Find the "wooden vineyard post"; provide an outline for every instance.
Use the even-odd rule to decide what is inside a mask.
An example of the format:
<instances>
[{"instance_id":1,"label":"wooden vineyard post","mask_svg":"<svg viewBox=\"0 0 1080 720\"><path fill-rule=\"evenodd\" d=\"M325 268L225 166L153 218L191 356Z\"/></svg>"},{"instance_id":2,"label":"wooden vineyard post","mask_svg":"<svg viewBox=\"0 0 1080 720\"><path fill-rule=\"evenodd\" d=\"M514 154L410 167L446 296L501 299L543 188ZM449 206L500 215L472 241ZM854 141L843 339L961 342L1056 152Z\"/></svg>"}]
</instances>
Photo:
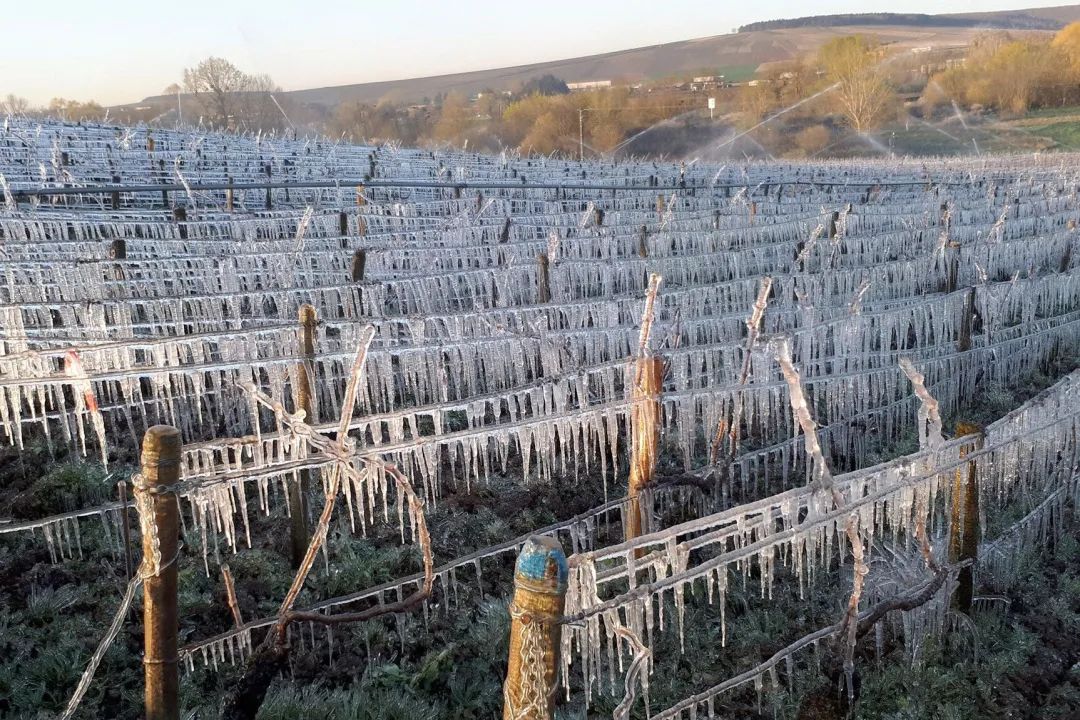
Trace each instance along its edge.
<instances>
[{"instance_id":1,"label":"wooden vineyard post","mask_svg":"<svg viewBox=\"0 0 1080 720\"><path fill-rule=\"evenodd\" d=\"M300 352L305 361L299 366L298 373L299 379L296 394L296 407L305 411L306 416L305 421L312 425L315 421L312 406L311 389L313 384L310 376L311 368L315 356L314 346L317 322L317 311L311 304L305 304L300 307L299 314L299 320L301 324L301 335ZM307 540L304 544L306 550Z\"/></svg>"},{"instance_id":2,"label":"wooden vineyard post","mask_svg":"<svg viewBox=\"0 0 1080 720\"><path fill-rule=\"evenodd\" d=\"M351 280L355 283L362 283L364 279L366 267L366 251L363 249L356 249L353 255L351 263ZM364 293L363 288L357 288L358 300L362 307ZM361 223L363 218L360 218Z\"/></svg>"},{"instance_id":3,"label":"wooden vineyard post","mask_svg":"<svg viewBox=\"0 0 1080 720\"><path fill-rule=\"evenodd\" d=\"M174 220L178 225L180 239L185 240L188 238L187 217L187 213L186 208L182 206L177 206L172 212Z\"/></svg>"},{"instance_id":4,"label":"wooden vineyard post","mask_svg":"<svg viewBox=\"0 0 1080 720\"><path fill-rule=\"evenodd\" d=\"M517 560L515 572L515 590L510 606L511 622L508 666L504 689L504 720L549 720L553 717L561 641L558 621L563 615L567 585L568 567L566 556L558 540L547 536L532 536L524 543Z\"/></svg>"},{"instance_id":5,"label":"wooden vineyard post","mask_svg":"<svg viewBox=\"0 0 1080 720\"><path fill-rule=\"evenodd\" d=\"M365 186L361 184L356 187L356 204L358 207L363 206L367 204L367 200L365 194Z\"/></svg>"},{"instance_id":6,"label":"wooden vineyard post","mask_svg":"<svg viewBox=\"0 0 1080 720\"><path fill-rule=\"evenodd\" d=\"M959 263L958 249L950 243L946 248L945 254L946 262L946 282L945 293L951 293L957 291Z\"/></svg>"},{"instance_id":7,"label":"wooden vineyard post","mask_svg":"<svg viewBox=\"0 0 1080 720\"><path fill-rule=\"evenodd\" d=\"M550 278L550 263L547 253L540 253L537 258L538 265L537 288L537 303L547 303L551 301Z\"/></svg>"},{"instance_id":8,"label":"wooden vineyard post","mask_svg":"<svg viewBox=\"0 0 1080 720\"><path fill-rule=\"evenodd\" d=\"M965 297L961 327L961 333L958 343L958 351L963 352L971 350L972 346L972 336L974 331L975 315L976 290L972 286Z\"/></svg>"},{"instance_id":9,"label":"wooden vineyard post","mask_svg":"<svg viewBox=\"0 0 1080 720\"><path fill-rule=\"evenodd\" d=\"M144 590L144 636L145 720L177 720L179 681L178 670L177 557L178 547L178 504L173 488L179 481L181 446L180 431L171 426L157 425L147 431L143 439L141 463L141 478L135 489L142 531Z\"/></svg>"},{"instance_id":10,"label":"wooden vineyard post","mask_svg":"<svg viewBox=\"0 0 1080 720\"><path fill-rule=\"evenodd\" d=\"M267 163L265 166L265 171L267 179L267 186L265 190L265 210L272 210L272 189L269 185L272 178L272 163Z\"/></svg>"},{"instance_id":11,"label":"wooden vineyard post","mask_svg":"<svg viewBox=\"0 0 1080 720\"><path fill-rule=\"evenodd\" d=\"M643 528L643 515L640 494L652 483L657 461L661 408L659 399L665 367L663 357L647 356L634 361L634 377L632 390L634 403L631 409L631 447L630 470L628 485L628 506L624 533L626 541L641 536Z\"/></svg>"},{"instance_id":12,"label":"wooden vineyard post","mask_svg":"<svg viewBox=\"0 0 1080 720\"><path fill-rule=\"evenodd\" d=\"M234 212L235 206L234 197L233 178L229 176L226 191L225 199L226 205L226 211L230 213Z\"/></svg>"},{"instance_id":13,"label":"wooden vineyard post","mask_svg":"<svg viewBox=\"0 0 1080 720\"><path fill-rule=\"evenodd\" d=\"M979 505L976 461L970 460L967 464L957 469L955 473L952 496L949 550L949 561L953 564L971 559L972 564L959 570L957 579L958 585L953 600L953 606L965 613L970 613L974 591L974 563L977 559L979 527ZM963 422L957 424L956 433L958 437L975 434L979 436L972 445L963 446L959 452L962 458L982 447L984 429L977 425Z\"/></svg>"},{"instance_id":14,"label":"wooden vineyard post","mask_svg":"<svg viewBox=\"0 0 1080 720\"><path fill-rule=\"evenodd\" d=\"M114 260L122 260L126 259L126 239L115 239L110 243L109 257ZM117 263L113 268L114 279L123 281L124 277L123 266Z\"/></svg>"},{"instance_id":15,"label":"wooden vineyard post","mask_svg":"<svg viewBox=\"0 0 1080 720\"><path fill-rule=\"evenodd\" d=\"M1070 242L1062 256L1058 269L1059 273L1066 273L1072 264L1072 242ZM1070 219L1067 223L1067 229L1070 233L1074 233L1077 228L1077 223L1075 219Z\"/></svg>"},{"instance_id":16,"label":"wooden vineyard post","mask_svg":"<svg viewBox=\"0 0 1080 720\"><path fill-rule=\"evenodd\" d=\"M362 282L364 279L366 264L366 251L362 249L357 249L353 255L351 265L351 278L352 282Z\"/></svg>"},{"instance_id":17,"label":"wooden vineyard post","mask_svg":"<svg viewBox=\"0 0 1080 720\"><path fill-rule=\"evenodd\" d=\"M940 222L943 229L945 269L945 293L953 293L958 289L959 257L959 244L951 240L949 236L951 227L951 214L947 203L942 203L940 207Z\"/></svg>"},{"instance_id":18,"label":"wooden vineyard post","mask_svg":"<svg viewBox=\"0 0 1080 720\"><path fill-rule=\"evenodd\" d=\"M311 393L313 382L314 341L317 322L316 308L308 304L300 306L299 317L301 326L300 351L303 360L297 368L297 384L295 390L295 408L305 412L305 422L311 424L315 423ZM291 562L294 569L299 568L307 551L310 539L306 519L306 493L311 483L309 470L302 470L297 481L288 485L288 500L290 511Z\"/></svg>"},{"instance_id":19,"label":"wooden vineyard post","mask_svg":"<svg viewBox=\"0 0 1080 720\"><path fill-rule=\"evenodd\" d=\"M833 211L828 221L828 239L834 239L837 234L837 224L839 220L839 211Z\"/></svg>"}]
</instances>

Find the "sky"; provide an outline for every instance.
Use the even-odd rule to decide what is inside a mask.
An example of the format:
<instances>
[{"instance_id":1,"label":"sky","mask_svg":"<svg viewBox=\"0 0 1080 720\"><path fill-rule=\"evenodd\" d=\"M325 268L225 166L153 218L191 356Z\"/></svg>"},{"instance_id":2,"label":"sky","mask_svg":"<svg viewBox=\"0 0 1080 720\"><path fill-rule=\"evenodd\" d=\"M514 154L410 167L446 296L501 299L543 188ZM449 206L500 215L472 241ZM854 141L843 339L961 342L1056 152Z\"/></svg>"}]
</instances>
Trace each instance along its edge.
<instances>
[{"instance_id":1,"label":"sky","mask_svg":"<svg viewBox=\"0 0 1080 720\"><path fill-rule=\"evenodd\" d=\"M51 0L47 2L23 2L0 20L0 97L13 93L41 105L56 96L111 105L136 101L181 80L183 70L212 55L226 58L248 73L267 73L286 90L434 75L554 60L731 32L740 25L761 20L845 12L969 12L1034 7L1038 0L870 0L758 0L752 3L718 0L544 0L538 3L527 0L308 0L299 3L282 0L188 0L170 4L129 0Z\"/></svg>"}]
</instances>

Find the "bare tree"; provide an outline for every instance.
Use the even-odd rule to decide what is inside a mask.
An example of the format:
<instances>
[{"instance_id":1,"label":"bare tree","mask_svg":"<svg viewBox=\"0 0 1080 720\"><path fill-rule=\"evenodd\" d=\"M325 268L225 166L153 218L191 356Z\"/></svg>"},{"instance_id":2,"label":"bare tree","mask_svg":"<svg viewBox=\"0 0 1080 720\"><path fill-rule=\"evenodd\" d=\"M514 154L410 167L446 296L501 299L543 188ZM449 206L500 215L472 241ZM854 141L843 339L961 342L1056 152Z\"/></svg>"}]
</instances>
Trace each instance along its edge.
<instances>
[{"instance_id":1,"label":"bare tree","mask_svg":"<svg viewBox=\"0 0 1080 720\"><path fill-rule=\"evenodd\" d=\"M194 95L212 125L221 128L236 128L239 117L241 96L249 84L249 76L224 58L210 57L195 66L184 70L184 87L187 92Z\"/></svg>"},{"instance_id":2,"label":"bare tree","mask_svg":"<svg viewBox=\"0 0 1080 720\"><path fill-rule=\"evenodd\" d=\"M281 89L268 74L247 75L244 89L240 96L240 126L248 130L266 130L285 127L290 122L283 107L275 100L274 93L280 93Z\"/></svg>"},{"instance_id":3,"label":"bare tree","mask_svg":"<svg viewBox=\"0 0 1080 720\"><path fill-rule=\"evenodd\" d=\"M27 113L31 110L29 101L10 92L0 103L0 114L9 115L22 115Z\"/></svg>"},{"instance_id":4,"label":"bare tree","mask_svg":"<svg viewBox=\"0 0 1080 720\"><path fill-rule=\"evenodd\" d=\"M858 35L834 38L821 47L819 58L828 75L836 84L836 91L841 103L841 109L850 126L858 133L863 133L877 126L884 117L893 96L892 90L879 66L881 55L880 46L874 40Z\"/></svg>"},{"instance_id":5,"label":"bare tree","mask_svg":"<svg viewBox=\"0 0 1080 720\"><path fill-rule=\"evenodd\" d=\"M284 128L289 122L284 111L272 95L281 90L267 74L247 74L225 59L210 57L192 68L185 69L183 89L194 97L204 114L204 119L216 128L239 130L266 130ZM176 92L171 85L166 91Z\"/></svg>"}]
</instances>

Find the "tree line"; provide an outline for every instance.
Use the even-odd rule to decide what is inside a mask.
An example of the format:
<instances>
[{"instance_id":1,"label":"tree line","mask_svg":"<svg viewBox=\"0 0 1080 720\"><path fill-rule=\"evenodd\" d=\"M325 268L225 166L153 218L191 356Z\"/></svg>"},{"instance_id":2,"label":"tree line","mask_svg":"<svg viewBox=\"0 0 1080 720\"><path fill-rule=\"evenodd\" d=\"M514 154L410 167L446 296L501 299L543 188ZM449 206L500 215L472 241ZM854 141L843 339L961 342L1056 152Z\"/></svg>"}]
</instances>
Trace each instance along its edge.
<instances>
[{"instance_id":1,"label":"tree line","mask_svg":"<svg viewBox=\"0 0 1080 720\"><path fill-rule=\"evenodd\" d=\"M353 142L396 143L412 146L447 146L497 152L509 148L530 155L595 156L636 150L631 141L648 129L678 116L705 116L705 95L679 89L674 80L645 87L618 86L571 93L565 82L549 75L532 79L513 92L486 90L472 97L456 92L411 102L386 97L375 103L348 101L330 109L293 102L269 76L244 72L226 59L211 57L183 71L182 81L165 88L161 96L147 99L145 112L125 108L114 110L114 121L172 125L178 120L214 129L241 132L312 132ZM857 35L831 40L816 56L772 65L752 87L711 89L720 117L732 116L752 125L786 105L801 103L831 83L839 87L833 102L839 99L846 122L859 132L870 130L886 115L893 92L886 76L876 69L886 52L875 40ZM0 106L0 113L55 115L71 121L102 121L108 110L95 102L82 103L55 98L46 108L32 108L23 100L10 96ZM810 150L826 145L830 133L819 126L798 134L798 142ZM824 112L823 108L808 103L802 112Z\"/></svg>"},{"instance_id":2,"label":"tree line","mask_svg":"<svg viewBox=\"0 0 1080 720\"><path fill-rule=\"evenodd\" d=\"M866 137L890 123L908 119L908 114L925 118L944 112L955 113L957 108L994 113L999 116L1021 115L1033 109L1080 104L1080 23L1073 23L1055 33L991 31L980 32L963 52L946 59L940 54L895 49L867 35L840 36L827 42L814 54L780 63L768 64L752 83L741 89L738 102L739 122L744 129L753 129L752 137L776 154L803 156L819 154L843 138L846 129Z\"/></svg>"},{"instance_id":3,"label":"tree line","mask_svg":"<svg viewBox=\"0 0 1080 720\"><path fill-rule=\"evenodd\" d=\"M355 141L393 139L408 144L444 144L490 151L513 148L527 154L575 156L583 152L589 156L617 151L636 133L657 123L703 105L704 100L696 100L674 90L660 88L638 92L624 86L584 92L525 90L510 94L491 91L481 93L473 100L459 93L451 93L429 106L404 107L385 102L374 105L353 102L340 105L329 122L330 133Z\"/></svg>"},{"instance_id":4,"label":"tree line","mask_svg":"<svg viewBox=\"0 0 1080 720\"><path fill-rule=\"evenodd\" d=\"M793 156L812 155L826 149L835 134L846 128L860 134L868 134L896 115L897 106L896 82L888 48L873 37L861 35L851 35L830 39L814 54L779 63L771 63L755 80L740 89L737 107L738 122L777 153Z\"/></svg>"},{"instance_id":5,"label":"tree line","mask_svg":"<svg viewBox=\"0 0 1080 720\"><path fill-rule=\"evenodd\" d=\"M413 146L451 146L490 152L511 148L527 154L595 156L637 150L631 142L644 131L679 116L704 117L705 94L685 92L672 81L645 87L620 86L572 93L562 80L549 75L532 79L513 92L486 90L471 97L456 92L411 102L387 96L375 103L352 101L328 108L293 102L269 76L244 72L226 59L211 57L183 71L181 82L168 86L161 97L149 99L152 115L113 114L114 121L172 125L180 114L184 123L237 132L310 132L355 142L396 143ZM753 82L738 88L716 88L707 94L716 97L718 116L746 130L777 153L808 156L825 151L846 128L865 136L909 112L898 93L912 94L911 76L920 66L929 70L913 90L921 97L916 113L930 114L955 105L1004 113L1025 113L1028 109L1080 103L1080 23L1073 23L1055 34L988 31L977 35L964 56L945 66L928 61L926 55L900 52L868 35L851 35L831 39L812 55L766 66ZM97 103L55 99L40 109L10 94L0 102L0 114L47 114L71 120L102 121L109 111Z\"/></svg>"},{"instance_id":6,"label":"tree line","mask_svg":"<svg viewBox=\"0 0 1080 720\"><path fill-rule=\"evenodd\" d=\"M352 141L414 145L448 145L486 151L514 148L526 153L576 155L583 151L590 156L615 151L631 136L656 123L704 105L704 101L668 87L638 88L618 87L571 94L565 82L551 75L533 78L513 92L487 90L471 97L455 92L412 103L387 97L376 103L345 102L331 109L295 103L268 75L246 73L224 58L211 57L183 71L182 82L170 85L159 95L143 104L148 110L127 107L114 110L111 120L165 125L176 124L178 114L185 123L234 132L314 132ZM26 100L10 95L0 102L0 114L55 116L71 121L103 121L110 112L98 103L55 99L47 107L32 107Z\"/></svg>"},{"instance_id":7,"label":"tree line","mask_svg":"<svg viewBox=\"0 0 1080 720\"><path fill-rule=\"evenodd\" d=\"M1061 27L1057 21L1028 14L1022 11L1003 13L994 13L983 16L934 15L918 13L867 13L819 15L788 19L781 19L749 23L738 28L739 33L759 31L821 27L880 26L951 27L992 28L1035 30L1056 30Z\"/></svg>"},{"instance_id":8,"label":"tree line","mask_svg":"<svg viewBox=\"0 0 1080 720\"><path fill-rule=\"evenodd\" d=\"M957 103L966 107L979 107L1009 114L1022 114L1032 109L1068 105L1080 103L1080 22L1070 24L1054 35L999 32L982 33L974 39L963 64L935 74L927 84L923 97L924 104L933 107Z\"/></svg>"},{"instance_id":9,"label":"tree line","mask_svg":"<svg viewBox=\"0 0 1080 720\"><path fill-rule=\"evenodd\" d=\"M0 115L23 115L59 117L65 119L93 121L100 121L106 118L107 112L106 108L94 101L83 102L61 98L53 98L47 105L37 108L24 98L8 93L0 102Z\"/></svg>"}]
</instances>

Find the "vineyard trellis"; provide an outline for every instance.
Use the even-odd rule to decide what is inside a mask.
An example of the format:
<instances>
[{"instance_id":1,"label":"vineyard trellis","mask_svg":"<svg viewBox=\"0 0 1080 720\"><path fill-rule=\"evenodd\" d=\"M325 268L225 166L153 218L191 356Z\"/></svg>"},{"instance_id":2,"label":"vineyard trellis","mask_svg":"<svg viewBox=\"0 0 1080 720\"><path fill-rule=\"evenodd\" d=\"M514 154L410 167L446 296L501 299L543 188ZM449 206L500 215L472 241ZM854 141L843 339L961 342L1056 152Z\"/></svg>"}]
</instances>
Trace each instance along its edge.
<instances>
[{"instance_id":1,"label":"vineyard trellis","mask_svg":"<svg viewBox=\"0 0 1080 720\"><path fill-rule=\"evenodd\" d=\"M625 694L617 718L655 697L647 685L671 607L681 635L688 592L724 607L729 581L756 573L767 602L780 565L790 568L801 591L850 553L856 586L841 622L804 637L765 663L663 710L655 718L712 715L717 697L743 684L778 686L778 666L790 678L799 652L844 631L848 672L855 640L891 610L917 616L902 631L927 632L937 624L960 571L997 579L1015 571L1016 552L1058 534L1078 497L1075 399L1080 380L1072 374L979 434L944 440L940 423L988 387L1022 378L1074 353L1080 331L1079 176L1066 157L732 165L585 162L153 130L55 123L9 119L0 137L0 266L0 436L15 448L40 437L55 455L71 452L114 463L156 424L176 426L183 442L175 491L188 546L177 562L211 567L253 545L251 513L305 515L304 477L315 478L327 501L300 576L276 617L257 618L179 649L184 666L241 662L256 652L252 631L273 625L298 642L335 616L364 619L377 607L452 608L462 568L481 576L483 564L528 545L533 535L570 543L558 678L566 692ZM604 478L605 503L531 533L451 558L432 558L421 505L438 506L447 487L470 487L507 474L525 486L596 473ZM423 548L424 572L293 608L327 530L339 492L346 503L341 522L364 536L392 505ZM120 557L129 505L121 501L0 523L0 537L39 533L55 563L82 554L82 524L98 521ZM955 530L959 469L971 470L980 513L1020 504L1025 515L983 546L978 561L939 556L929 542ZM915 582L890 596L877 586L864 553L905 553L910 538L924 567ZM881 464L874 452L913 431L920 450ZM533 703L522 718L548 713L548 703ZM665 508L686 519L664 527Z\"/></svg>"}]
</instances>

